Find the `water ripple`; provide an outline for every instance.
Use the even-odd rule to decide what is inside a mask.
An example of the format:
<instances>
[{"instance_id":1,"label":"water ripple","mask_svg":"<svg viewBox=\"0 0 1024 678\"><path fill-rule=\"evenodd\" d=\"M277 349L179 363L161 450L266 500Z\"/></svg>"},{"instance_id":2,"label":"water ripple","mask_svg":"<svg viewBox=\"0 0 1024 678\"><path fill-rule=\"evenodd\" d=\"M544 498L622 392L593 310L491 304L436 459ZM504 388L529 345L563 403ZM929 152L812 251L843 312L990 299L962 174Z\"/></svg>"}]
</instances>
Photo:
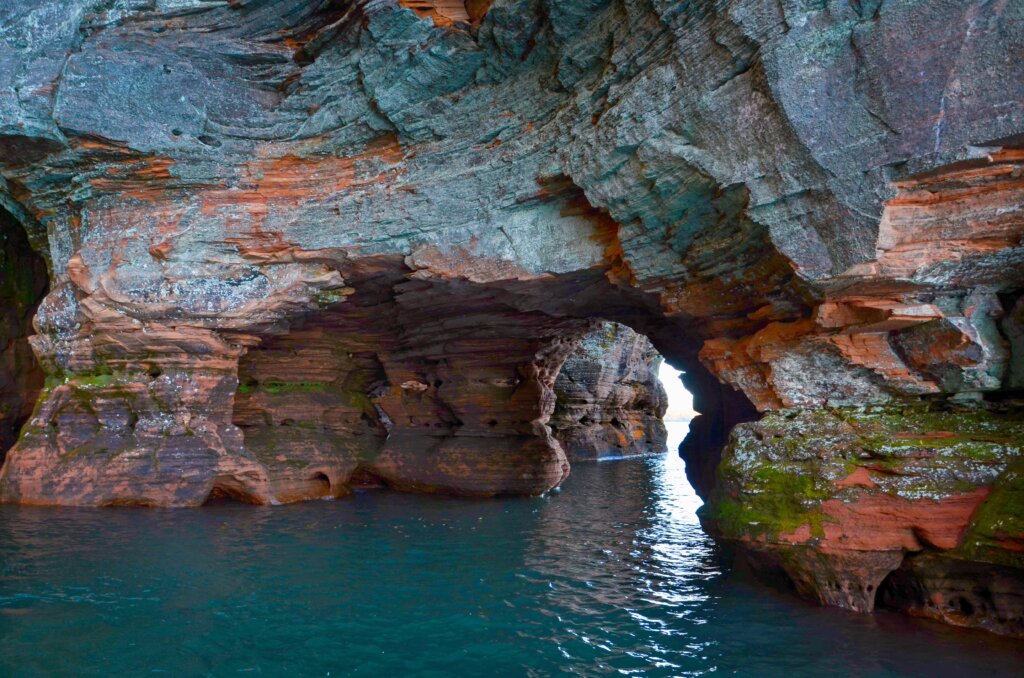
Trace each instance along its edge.
<instances>
[{"instance_id":1,"label":"water ripple","mask_svg":"<svg viewBox=\"0 0 1024 678\"><path fill-rule=\"evenodd\" d=\"M670 457L576 466L563 491L544 498L476 501L370 492L341 501L265 509L235 506L186 511L0 509L0 676L169 674L175 676L449 675L540 676L558 675L695 676L709 673L754 676L1020 675L1021 644L888 615L864 616L818 608L747 582L723 568L717 548L699 528L695 514L699 501L685 481L680 460Z\"/></svg>"}]
</instances>

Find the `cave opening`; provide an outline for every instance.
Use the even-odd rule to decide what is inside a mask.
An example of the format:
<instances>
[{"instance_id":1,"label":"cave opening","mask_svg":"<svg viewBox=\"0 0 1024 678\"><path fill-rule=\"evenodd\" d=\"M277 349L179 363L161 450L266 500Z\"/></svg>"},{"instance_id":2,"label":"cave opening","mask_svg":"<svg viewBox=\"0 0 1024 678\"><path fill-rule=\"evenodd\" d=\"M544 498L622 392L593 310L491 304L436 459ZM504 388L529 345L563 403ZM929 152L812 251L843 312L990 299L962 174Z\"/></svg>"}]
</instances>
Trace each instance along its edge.
<instances>
[{"instance_id":1,"label":"cave opening","mask_svg":"<svg viewBox=\"0 0 1024 678\"><path fill-rule=\"evenodd\" d=\"M213 506L233 503L257 505L266 503L251 492L234 478L230 476L217 477L202 506Z\"/></svg>"},{"instance_id":2,"label":"cave opening","mask_svg":"<svg viewBox=\"0 0 1024 678\"><path fill-rule=\"evenodd\" d=\"M665 460L666 490L671 492L676 501L687 507L691 514L681 519L696 520L697 510L703 503L686 473L686 466L681 453L683 444L690 432L690 423L702 415L693 408L694 397L684 386L685 373L675 368L666 360L662 359L658 367L657 374L666 396L667 404L663 418L664 425L667 433L667 456Z\"/></svg>"},{"instance_id":3,"label":"cave opening","mask_svg":"<svg viewBox=\"0 0 1024 678\"><path fill-rule=\"evenodd\" d=\"M668 406L663 419L667 421L688 423L698 414L693 408L693 396L686 388L682 381L684 373L662 359L658 369L658 377L665 390L668 402Z\"/></svg>"},{"instance_id":4,"label":"cave opening","mask_svg":"<svg viewBox=\"0 0 1024 678\"><path fill-rule=\"evenodd\" d=\"M550 279L480 281L472 276L411 275L405 261L384 257L355 267L339 262L337 270L347 289L270 327L241 355L229 417L264 476L256 482L258 493L282 502L339 497L366 487L472 496L540 495L568 478L572 463L666 452L683 459L677 470L703 498L712 484L720 448L732 426L755 415L744 395L722 384L698 359L701 344L683 318L669 318L650 297L624 293L598 272ZM330 478L329 485L315 480L317 472Z\"/></svg>"},{"instance_id":5,"label":"cave opening","mask_svg":"<svg viewBox=\"0 0 1024 678\"><path fill-rule=\"evenodd\" d=\"M561 365L554 383L556 403L548 423L570 462L603 461L662 453L673 446L668 440L666 415L670 402L659 371L665 360L647 336L624 325L609 321L599 321L591 331L581 338ZM672 394L686 393L681 383L676 378ZM678 450L678 439L674 446Z\"/></svg>"},{"instance_id":6,"label":"cave opening","mask_svg":"<svg viewBox=\"0 0 1024 678\"><path fill-rule=\"evenodd\" d=\"M564 482L574 462L639 456L668 451L686 462L677 468L702 498L710 489L721 446L733 425L756 415L746 397L721 383L698 359L701 343L684 317L668 317L652 297L623 292L598 271L550 279L481 279L477 274L444 276L411 273L407 261L386 256L356 265L332 261L346 287L268 327L240 356L229 418L262 476L244 481L258 494L282 502L339 497L366 487L472 496L538 495ZM315 481L317 472L328 476L330 484Z\"/></svg>"},{"instance_id":7,"label":"cave opening","mask_svg":"<svg viewBox=\"0 0 1024 678\"><path fill-rule=\"evenodd\" d=\"M33 249L23 225L8 211L0 207L0 464L16 441L22 428L29 418L44 384L45 376L36 359L28 339L33 333L32 320L36 310L49 288L49 276L45 259Z\"/></svg>"},{"instance_id":8,"label":"cave opening","mask_svg":"<svg viewBox=\"0 0 1024 678\"><path fill-rule=\"evenodd\" d=\"M327 474L318 471L311 476L310 481L317 486L321 493L326 494L330 492L331 482Z\"/></svg>"},{"instance_id":9,"label":"cave opening","mask_svg":"<svg viewBox=\"0 0 1024 678\"><path fill-rule=\"evenodd\" d=\"M694 386L703 386L699 363L682 373L671 364L691 366L676 355L670 363L645 331L647 322L624 323L593 318L566 318L522 311L495 301L492 289L408 282L396 298L392 276L355 283L357 291L343 302L294 319L285 330L265 337L242 356L238 368L238 386L233 400L232 423L241 430L246 448L267 471L266 492L281 502L338 497L370 487L476 496L541 493L565 480L572 463L668 453L677 459L696 415ZM713 391L699 399L709 406L707 420L716 420L722 399ZM678 332L664 331L660 343L676 353L682 341ZM693 457L709 455L708 449L694 445Z\"/></svg>"}]
</instances>

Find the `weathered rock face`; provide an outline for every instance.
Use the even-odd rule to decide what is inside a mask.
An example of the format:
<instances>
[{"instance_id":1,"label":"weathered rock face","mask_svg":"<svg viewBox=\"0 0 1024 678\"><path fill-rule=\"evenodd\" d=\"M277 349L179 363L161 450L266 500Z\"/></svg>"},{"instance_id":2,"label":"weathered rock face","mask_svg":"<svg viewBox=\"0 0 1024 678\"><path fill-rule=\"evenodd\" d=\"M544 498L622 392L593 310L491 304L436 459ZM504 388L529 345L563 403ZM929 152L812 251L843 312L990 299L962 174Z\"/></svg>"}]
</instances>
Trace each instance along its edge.
<instances>
[{"instance_id":1,"label":"weathered rock face","mask_svg":"<svg viewBox=\"0 0 1024 678\"><path fill-rule=\"evenodd\" d=\"M823 603L863 611L873 610L877 602L953 623L1018 634L1024 629L1024 603L1020 565L1023 544L1020 465L1024 457L1024 423L1020 402L986 406L929 404L775 412L756 422L737 426L727 446L712 499L702 510L702 520L712 533L740 540L757 569L781 570L800 592Z\"/></svg>"},{"instance_id":2,"label":"weathered rock face","mask_svg":"<svg viewBox=\"0 0 1024 678\"><path fill-rule=\"evenodd\" d=\"M467 494L540 493L564 480L569 462L551 427L558 370L598 319L631 326L685 373L699 416L683 451L693 483L715 505L734 491L752 496L758 477L729 481L727 469L773 467L776 450L743 427L717 464L729 429L766 411L830 418L835 408L935 406L934 421L884 431L962 433L953 401L1000 401L1023 385L1024 198L1024 5L1003 0L773 1L670 3L653 0L358 1L27 0L0 5L0 202L50 258L50 290L35 316L34 353L48 378L36 410L0 473L0 499L25 503L196 505L215 495L263 503L339 494L360 481ZM1004 581L1020 581L1020 531L999 502L1006 481L974 470L939 498L849 487L822 511L821 526L881 525L898 537L833 554L814 532L786 549L803 552L805 591L828 602L870 608L860 588L897 569L924 592L998 565ZM959 548L951 534L992 514L988 529L1000 563L957 550L963 566L930 566ZM740 521L717 521L720 534L768 554ZM953 473L965 460L935 453L934 474ZM791 487L784 484L768 512L784 517ZM830 432L797 437L818 450ZM1009 459L1012 440L992 454Z\"/></svg>"},{"instance_id":3,"label":"weathered rock face","mask_svg":"<svg viewBox=\"0 0 1024 678\"><path fill-rule=\"evenodd\" d=\"M648 339L624 326L614 323L603 323L599 329L583 338L562 366L555 384L557 402L549 424L570 461L594 460L665 452L667 432L662 420L668 405L667 396L656 374L662 359Z\"/></svg>"}]
</instances>

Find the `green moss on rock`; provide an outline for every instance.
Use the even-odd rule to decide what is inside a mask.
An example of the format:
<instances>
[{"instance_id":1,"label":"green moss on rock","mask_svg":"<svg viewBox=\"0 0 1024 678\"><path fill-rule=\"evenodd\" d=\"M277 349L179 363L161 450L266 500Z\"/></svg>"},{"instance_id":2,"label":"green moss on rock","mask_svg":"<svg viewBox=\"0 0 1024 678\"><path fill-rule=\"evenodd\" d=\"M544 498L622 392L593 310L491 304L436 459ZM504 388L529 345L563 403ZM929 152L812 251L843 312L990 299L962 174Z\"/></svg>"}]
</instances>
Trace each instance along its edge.
<instances>
[{"instance_id":1,"label":"green moss on rock","mask_svg":"<svg viewBox=\"0 0 1024 678\"><path fill-rule=\"evenodd\" d=\"M990 494L977 511L956 555L961 557L1017 567L1024 567L1024 458L1013 462L996 481Z\"/></svg>"},{"instance_id":2,"label":"green moss on rock","mask_svg":"<svg viewBox=\"0 0 1024 678\"><path fill-rule=\"evenodd\" d=\"M756 470L736 495L720 495L704 511L702 518L714 521L721 533L736 536L758 537L763 535L774 536L792 532L803 525L811 525L812 534L821 535L823 515L817 505L831 494L827 488L821 487L812 476L802 473L797 469L783 469L765 466Z\"/></svg>"},{"instance_id":3,"label":"green moss on rock","mask_svg":"<svg viewBox=\"0 0 1024 678\"><path fill-rule=\"evenodd\" d=\"M993 408L952 405L944 403L919 403L908 406L881 406L769 412L762 420L736 427L719 465L716 489L702 513L702 519L715 533L732 538L763 537L771 541L806 524L819 535L824 517L819 506L828 499L851 501L865 491L863 487L840 482L862 467L866 469L874 486L869 490L907 499L940 499L992 485L1015 459L1024 460L1024 412L1014 407ZM1021 532L1024 515L1020 502L1024 489L1000 480L992 497L979 514L978 532L980 541L993 540L997 525Z\"/></svg>"}]
</instances>

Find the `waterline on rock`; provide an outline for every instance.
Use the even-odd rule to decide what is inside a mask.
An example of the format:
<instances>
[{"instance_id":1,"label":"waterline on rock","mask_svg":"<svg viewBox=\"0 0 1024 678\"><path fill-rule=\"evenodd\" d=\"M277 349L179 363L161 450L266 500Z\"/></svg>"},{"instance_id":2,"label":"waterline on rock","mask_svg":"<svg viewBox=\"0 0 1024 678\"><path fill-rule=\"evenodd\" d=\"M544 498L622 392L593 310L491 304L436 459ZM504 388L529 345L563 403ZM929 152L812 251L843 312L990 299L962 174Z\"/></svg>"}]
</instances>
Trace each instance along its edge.
<instances>
[{"instance_id":1,"label":"waterline on rock","mask_svg":"<svg viewBox=\"0 0 1024 678\"><path fill-rule=\"evenodd\" d=\"M701 529L694 513L701 502L686 482L680 458L673 454L604 464L578 464L560 492L543 497L479 501L388 492L363 493L334 502L313 502L273 508L224 504L193 511L0 508L0 673L103 675L156 672L195 675L261 672L266 675L452 675L491 672L496 675L613 674L664 676L714 672L757 676L1013 674L1023 658L1020 645L987 635L914 622L892 614L860 615L820 608L751 583L724 570L717 548ZM682 427L670 425L670 436L678 438Z\"/></svg>"}]
</instances>

